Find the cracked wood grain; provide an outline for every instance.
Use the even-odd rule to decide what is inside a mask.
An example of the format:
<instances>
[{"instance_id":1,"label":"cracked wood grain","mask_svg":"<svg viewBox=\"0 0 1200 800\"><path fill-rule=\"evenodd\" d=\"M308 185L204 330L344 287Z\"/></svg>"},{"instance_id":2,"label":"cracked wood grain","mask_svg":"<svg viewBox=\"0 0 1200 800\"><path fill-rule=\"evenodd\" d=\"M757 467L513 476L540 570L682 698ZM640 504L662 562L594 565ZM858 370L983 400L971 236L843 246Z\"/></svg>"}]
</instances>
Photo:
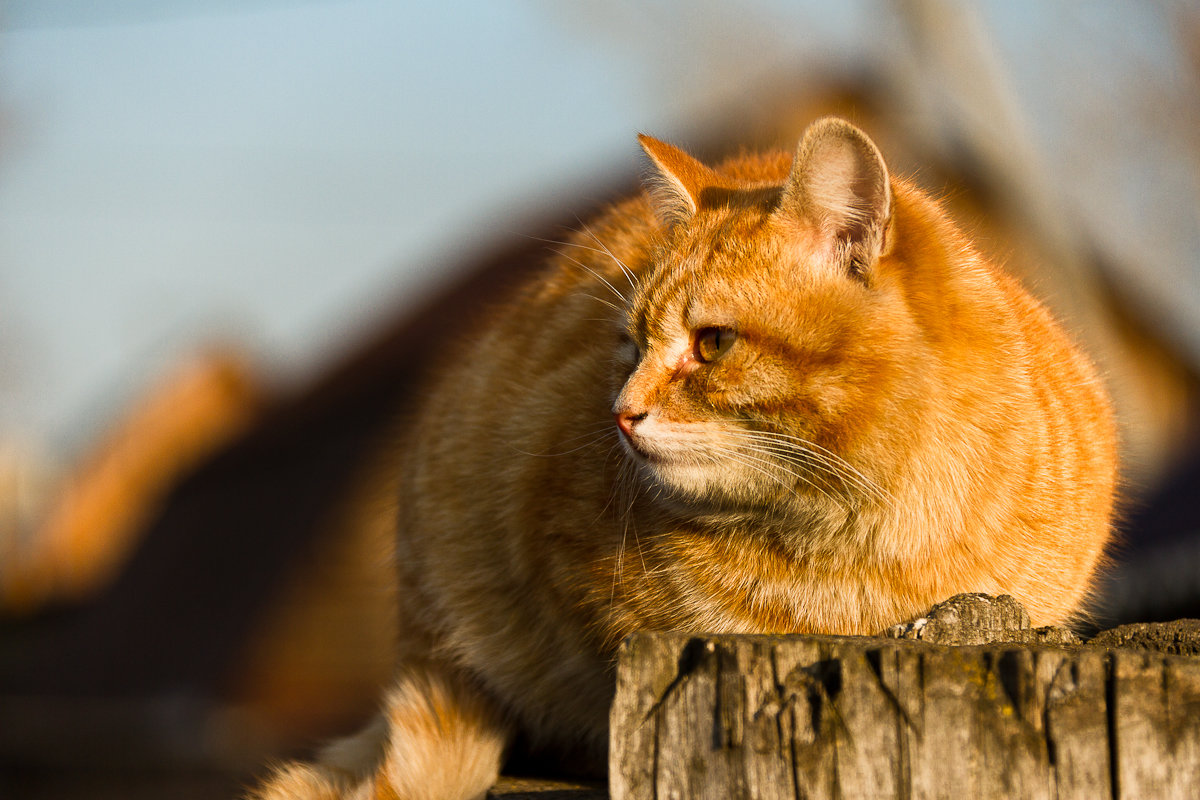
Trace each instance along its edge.
<instances>
[{"instance_id":1,"label":"cracked wood grain","mask_svg":"<svg viewBox=\"0 0 1200 800\"><path fill-rule=\"evenodd\" d=\"M952 647L909 639L645 634L633 637L624 645L612 718L609 789L614 800L642 798L950 798L1194 798L1200 783L1200 659L1148 651L1012 643Z\"/></svg>"}]
</instances>

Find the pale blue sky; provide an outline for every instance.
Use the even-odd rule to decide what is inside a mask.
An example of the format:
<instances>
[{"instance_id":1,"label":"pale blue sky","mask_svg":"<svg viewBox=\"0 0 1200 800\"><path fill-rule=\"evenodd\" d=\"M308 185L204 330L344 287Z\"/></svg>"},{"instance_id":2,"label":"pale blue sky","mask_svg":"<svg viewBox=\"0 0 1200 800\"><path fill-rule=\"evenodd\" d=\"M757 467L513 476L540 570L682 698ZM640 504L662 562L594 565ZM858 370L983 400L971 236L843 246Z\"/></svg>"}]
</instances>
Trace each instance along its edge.
<instances>
[{"instance_id":1,"label":"pale blue sky","mask_svg":"<svg viewBox=\"0 0 1200 800\"><path fill-rule=\"evenodd\" d=\"M354 343L384 315L424 296L448 276L445 267L488 241L519 234L541 213L572 201L606 175L630 175L639 167L633 135L638 129L679 136L763 75L821 64L837 67L886 51L888 4L863 1L839 4L766 0L734 6L717 2L613 3L497 2L153 2L149 1L10 2L0 19L0 440L22 437L58 453L80 445L152 375L216 333L239 340L283 380L302 380ZM1179 219L1162 220L1163 196L1196 199L1195 163L1181 165L1172 147L1147 146L1146 131L1117 124L1139 101L1115 76L1141 70L1165 80L1189 81L1159 16L1142 18L1125 3L1095 3L1082 19L1076 4L995 3L980 3L981 17L1049 163L1050 178L1118 251L1139 252L1139 234L1161 242L1150 223L1196 227L1196 203L1167 202ZM1070 146L1087 122L1063 100L1097 91L1113 106L1102 118L1107 146L1139 157L1096 171L1095 150ZM1153 284L1155 293L1196 293L1196 236L1185 238ZM1128 224L1138 197L1150 205L1142 224Z\"/></svg>"}]
</instances>

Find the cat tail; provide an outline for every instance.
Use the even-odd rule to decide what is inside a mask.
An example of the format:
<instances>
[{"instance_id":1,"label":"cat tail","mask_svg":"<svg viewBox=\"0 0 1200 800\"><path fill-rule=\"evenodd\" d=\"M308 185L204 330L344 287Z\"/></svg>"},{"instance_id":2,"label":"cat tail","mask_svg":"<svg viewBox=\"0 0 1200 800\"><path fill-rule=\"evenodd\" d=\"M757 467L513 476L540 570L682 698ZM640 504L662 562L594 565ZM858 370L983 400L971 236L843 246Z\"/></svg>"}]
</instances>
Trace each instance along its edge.
<instances>
[{"instance_id":1,"label":"cat tail","mask_svg":"<svg viewBox=\"0 0 1200 800\"><path fill-rule=\"evenodd\" d=\"M386 695L383 713L364 732L326 748L317 765L290 763L278 768L266 783L249 794L246 800L480 800L497 780L509 734L508 726L484 694L452 671L430 665L407 665L402 669L392 689Z\"/></svg>"}]
</instances>

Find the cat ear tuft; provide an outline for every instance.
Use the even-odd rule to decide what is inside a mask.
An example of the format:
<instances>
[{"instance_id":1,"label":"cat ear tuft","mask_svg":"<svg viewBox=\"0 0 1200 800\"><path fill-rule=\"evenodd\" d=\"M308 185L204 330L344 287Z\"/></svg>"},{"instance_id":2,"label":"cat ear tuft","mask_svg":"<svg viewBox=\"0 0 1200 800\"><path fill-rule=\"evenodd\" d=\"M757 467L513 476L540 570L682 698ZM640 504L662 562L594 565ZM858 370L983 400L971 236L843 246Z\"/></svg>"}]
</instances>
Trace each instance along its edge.
<instances>
[{"instance_id":1,"label":"cat ear tuft","mask_svg":"<svg viewBox=\"0 0 1200 800\"><path fill-rule=\"evenodd\" d=\"M655 214L662 223L667 226L690 219L700 207L700 194L703 189L715 183L715 176L712 170L679 148L644 134L638 134L638 140L651 162L651 167L643 182Z\"/></svg>"},{"instance_id":2,"label":"cat ear tuft","mask_svg":"<svg viewBox=\"0 0 1200 800\"><path fill-rule=\"evenodd\" d=\"M865 272L877 261L884 247L892 200L889 175L881 154L873 142L859 129L842 119L830 117L818 120L807 129L798 147L791 171L784 188L778 213L800 223L814 236L817 249L828 259L856 272Z\"/></svg>"}]
</instances>

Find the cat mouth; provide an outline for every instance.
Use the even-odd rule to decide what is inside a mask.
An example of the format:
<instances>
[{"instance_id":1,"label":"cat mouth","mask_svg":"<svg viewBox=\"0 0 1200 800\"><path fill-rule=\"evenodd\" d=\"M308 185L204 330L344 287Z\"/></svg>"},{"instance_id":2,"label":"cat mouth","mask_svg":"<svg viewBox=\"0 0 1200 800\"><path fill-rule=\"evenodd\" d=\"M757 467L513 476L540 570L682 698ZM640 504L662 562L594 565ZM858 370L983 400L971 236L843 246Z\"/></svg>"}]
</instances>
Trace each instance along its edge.
<instances>
[{"instance_id":1,"label":"cat mouth","mask_svg":"<svg viewBox=\"0 0 1200 800\"><path fill-rule=\"evenodd\" d=\"M704 462L697 458L697 447L704 447L701 443L690 440L680 441L678 436L662 435L657 429L653 432L642 430L640 425L628 426L617 424L619 437L626 452L635 463L656 468L655 472L689 465L696 466Z\"/></svg>"},{"instance_id":2,"label":"cat mouth","mask_svg":"<svg viewBox=\"0 0 1200 800\"><path fill-rule=\"evenodd\" d=\"M620 438L626 452L637 461L651 464L661 462L662 459L650 453L640 447L633 437L623 431L620 431Z\"/></svg>"},{"instance_id":3,"label":"cat mouth","mask_svg":"<svg viewBox=\"0 0 1200 800\"><path fill-rule=\"evenodd\" d=\"M626 453L635 463L646 466L660 468L668 466L675 461L670 455L649 445L644 437L637 432L627 432L618 427L620 439Z\"/></svg>"}]
</instances>

